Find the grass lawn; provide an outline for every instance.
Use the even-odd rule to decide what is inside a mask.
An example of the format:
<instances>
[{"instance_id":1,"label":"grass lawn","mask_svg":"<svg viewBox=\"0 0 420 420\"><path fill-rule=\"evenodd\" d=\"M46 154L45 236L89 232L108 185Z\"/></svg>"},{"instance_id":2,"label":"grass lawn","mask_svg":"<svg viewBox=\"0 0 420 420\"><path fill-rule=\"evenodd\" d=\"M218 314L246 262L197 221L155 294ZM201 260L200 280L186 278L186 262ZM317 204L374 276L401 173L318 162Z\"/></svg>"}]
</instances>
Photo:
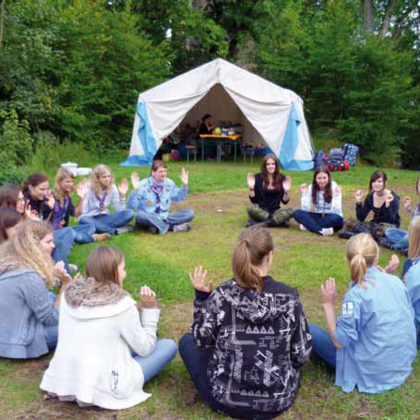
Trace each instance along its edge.
<instances>
[{"instance_id":1,"label":"grass lawn","mask_svg":"<svg viewBox=\"0 0 420 420\"><path fill-rule=\"evenodd\" d=\"M112 238L108 243L118 246L125 252L127 268L126 289L136 298L141 285L147 284L157 292L162 313L158 332L160 337L168 337L178 340L191 324L193 291L189 285L188 273L195 265L203 265L209 272L209 276L216 285L231 277L230 260L232 249L247 219L245 210L247 203L246 172L258 172L260 164L226 163L178 163L170 163L168 176L178 183L182 165L190 172L190 193L184 202L173 206L172 210L179 208L192 208L196 213L191 232L158 236L136 232ZM76 405L49 400L45 401L38 387L44 371L48 365L50 355L37 360L27 361L0 360L0 419L18 418L47 419L59 418L94 419L222 419L195 400L195 391L179 356L161 373L144 388L154 396L142 405L120 412L114 412L93 408L80 409ZM418 357L411 377L401 388L377 396L355 393L345 394L333 386L333 377L324 367L310 362L304 367L303 384L298 397L291 409L281 417L287 419L418 419L420 387L420 358ZM299 290L308 320L325 325L320 299L320 284L329 276L334 276L338 284L337 313L349 281L348 269L344 261L345 242L336 237L326 238L300 231L294 220L288 229L269 229L275 240L276 247L272 272L273 277ZM343 189L345 217L354 217L354 192L362 187L366 194L369 177L375 168L358 167L344 173L333 173L334 179ZM408 195L415 199L414 185L418 176L417 172L389 169L388 184L401 197ZM289 172L293 182L290 206L297 209L300 205L299 185L312 179L311 172ZM71 261L83 269L87 257L94 245L76 246L72 250ZM129 175L133 169L117 166L125 158L121 155L108 162L115 172L118 180ZM380 264L385 265L391 255L390 251L381 249ZM409 220L401 210L402 228L407 228ZM148 175L148 168L137 168L142 178ZM400 255L399 275L405 258Z\"/></svg>"}]
</instances>

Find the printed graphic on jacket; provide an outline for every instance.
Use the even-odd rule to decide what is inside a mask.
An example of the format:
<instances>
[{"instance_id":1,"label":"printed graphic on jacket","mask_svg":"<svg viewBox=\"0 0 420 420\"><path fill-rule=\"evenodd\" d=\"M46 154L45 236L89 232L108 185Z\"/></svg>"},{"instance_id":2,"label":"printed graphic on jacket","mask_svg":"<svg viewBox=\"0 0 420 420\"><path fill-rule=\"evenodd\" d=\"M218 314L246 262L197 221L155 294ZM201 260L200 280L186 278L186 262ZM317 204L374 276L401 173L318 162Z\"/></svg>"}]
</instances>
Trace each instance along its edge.
<instances>
[{"instance_id":1,"label":"printed graphic on jacket","mask_svg":"<svg viewBox=\"0 0 420 420\"><path fill-rule=\"evenodd\" d=\"M297 291L268 277L264 277L264 287L260 294L240 286L232 279L219 287L210 295L198 292L196 296L194 318L192 332L197 344L202 347L213 347L214 351L207 372L212 395L221 404L232 407L254 411L279 412L291 405L296 397L301 381L301 367L309 357L311 349L311 339L307 323Z\"/></svg>"}]
</instances>

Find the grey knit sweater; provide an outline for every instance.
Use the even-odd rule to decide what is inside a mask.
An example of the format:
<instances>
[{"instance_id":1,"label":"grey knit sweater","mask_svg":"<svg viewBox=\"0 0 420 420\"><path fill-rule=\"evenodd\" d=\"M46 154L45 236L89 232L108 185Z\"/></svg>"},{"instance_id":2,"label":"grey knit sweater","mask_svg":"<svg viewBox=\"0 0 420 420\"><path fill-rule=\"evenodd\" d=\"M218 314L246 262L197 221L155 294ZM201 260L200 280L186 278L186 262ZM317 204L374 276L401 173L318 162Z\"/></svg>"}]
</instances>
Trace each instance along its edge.
<instances>
[{"instance_id":1,"label":"grey knit sweater","mask_svg":"<svg viewBox=\"0 0 420 420\"><path fill-rule=\"evenodd\" d=\"M0 356L9 358L22 359L38 357L48 352L46 341L44 325L58 325L58 312L43 280L34 269L14 269L2 273L0 277Z\"/></svg>"}]
</instances>

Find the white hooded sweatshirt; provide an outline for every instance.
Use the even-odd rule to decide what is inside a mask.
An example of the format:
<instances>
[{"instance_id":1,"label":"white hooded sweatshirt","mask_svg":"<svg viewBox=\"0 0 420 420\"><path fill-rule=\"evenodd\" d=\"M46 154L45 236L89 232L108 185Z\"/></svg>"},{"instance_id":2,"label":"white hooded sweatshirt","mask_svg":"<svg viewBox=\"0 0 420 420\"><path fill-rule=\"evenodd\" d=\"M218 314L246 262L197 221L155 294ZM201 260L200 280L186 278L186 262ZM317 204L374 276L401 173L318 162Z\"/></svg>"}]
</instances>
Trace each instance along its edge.
<instances>
[{"instance_id":1,"label":"white hooded sweatshirt","mask_svg":"<svg viewBox=\"0 0 420 420\"><path fill-rule=\"evenodd\" d=\"M40 385L41 389L66 400L74 400L86 404L92 404L107 409L126 409L144 401L152 395L143 392L144 376L140 364L133 359L130 348L140 356L147 356L154 350L157 326L160 311L156 309L142 309L140 317L134 300L127 295L115 303L91 307L85 306L70 306L63 295L60 309L58 346Z\"/></svg>"}]
</instances>

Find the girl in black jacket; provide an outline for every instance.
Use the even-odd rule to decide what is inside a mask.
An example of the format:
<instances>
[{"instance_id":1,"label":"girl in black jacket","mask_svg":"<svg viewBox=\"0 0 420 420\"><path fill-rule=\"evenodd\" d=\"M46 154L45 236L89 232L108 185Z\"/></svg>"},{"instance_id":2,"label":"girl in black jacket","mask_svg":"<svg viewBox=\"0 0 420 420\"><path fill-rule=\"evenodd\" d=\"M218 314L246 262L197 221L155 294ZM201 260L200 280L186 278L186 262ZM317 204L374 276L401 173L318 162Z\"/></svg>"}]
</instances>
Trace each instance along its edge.
<instances>
[{"instance_id":1,"label":"girl in black jacket","mask_svg":"<svg viewBox=\"0 0 420 420\"><path fill-rule=\"evenodd\" d=\"M249 219L247 226L251 226L258 223L264 223L268 226L276 226L287 225L288 220L293 216L293 210L288 208L284 209L280 209L281 203L286 204L289 202L289 194L292 182L290 177L287 177L280 173L280 169L277 157L273 154L269 154L263 160L261 166L261 172L255 175L248 173L247 180L249 191L249 198L252 204L247 208Z\"/></svg>"},{"instance_id":2,"label":"girl in black jacket","mask_svg":"<svg viewBox=\"0 0 420 420\"><path fill-rule=\"evenodd\" d=\"M232 257L233 278L219 286L212 293L212 283L206 283L206 273L200 266L189 277L197 295L194 302L194 319L190 334L185 334L180 341L179 352L203 401L213 409L235 418L248 419L272 419L290 407L295 399L301 384L301 367L309 358L312 346L307 323L297 290L275 280L268 275L273 259L274 244L271 236L267 231L251 227L241 234Z\"/></svg>"}]
</instances>

